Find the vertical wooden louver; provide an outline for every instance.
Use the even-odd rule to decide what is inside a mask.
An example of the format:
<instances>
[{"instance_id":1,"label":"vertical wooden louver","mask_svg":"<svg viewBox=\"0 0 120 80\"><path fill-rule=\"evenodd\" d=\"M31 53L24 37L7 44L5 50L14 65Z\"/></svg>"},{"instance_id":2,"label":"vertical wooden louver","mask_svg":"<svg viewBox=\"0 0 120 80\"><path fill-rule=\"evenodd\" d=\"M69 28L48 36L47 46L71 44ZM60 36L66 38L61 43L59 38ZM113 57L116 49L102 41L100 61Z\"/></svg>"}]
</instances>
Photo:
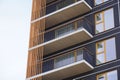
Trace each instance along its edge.
<instances>
[{"instance_id":1,"label":"vertical wooden louver","mask_svg":"<svg viewBox=\"0 0 120 80\"><path fill-rule=\"evenodd\" d=\"M28 78L35 75L40 74L42 71L42 62L44 50L44 46L37 48L30 51L28 51L28 60L27 71L27 75L26 77ZM44 42L44 37L45 23L45 19L43 19L34 23L31 23L30 37L29 48L33 47L34 46ZM33 0L32 13L31 21L32 20L34 20L41 17L42 16L44 16L46 12L46 0ZM40 78L32 79L33 80L42 80L42 77L38 77Z\"/></svg>"}]
</instances>

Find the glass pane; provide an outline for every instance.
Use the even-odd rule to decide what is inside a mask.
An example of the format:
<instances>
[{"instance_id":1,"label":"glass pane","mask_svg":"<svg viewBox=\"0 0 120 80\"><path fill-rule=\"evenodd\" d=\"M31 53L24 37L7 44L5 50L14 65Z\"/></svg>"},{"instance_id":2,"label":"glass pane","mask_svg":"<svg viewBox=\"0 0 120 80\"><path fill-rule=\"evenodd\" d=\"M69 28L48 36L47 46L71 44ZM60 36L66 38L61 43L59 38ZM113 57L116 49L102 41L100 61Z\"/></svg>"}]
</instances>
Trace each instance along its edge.
<instances>
[{"instance_id":1,"label":"glass pane","mask_svg":"<svg viewBox=\"0 0 120 80\"><path fill-rule=\"evenodd\" d=\"M75 0L65 0L63 1L62 1L58 4L56 6L56 10L58 10L71 4L75 2Z\"/></svg>"},{"instance_id":2,"label":"glass pane","mask_svg":"<svg viewBox=\"0 0 120 80\"><path fill-rule=\"evenodd\" d=\"M101 24L97 24L96 27L96 33L99 33L104 31L103 23L99 23Z\"/></svg>"},{"instance_id":3,"label":"glass pane","mask_svg":"<svg viewBox=\"0 0 120 80\"><path fill-rule=\"evenodd\" d=\"M69 33L73 32L74 30L74 24L73 23L68 25L67 25L61 28L56 30L55 32L56 36L57 37L55 38L60 37Z\"/></svg>"},{"instance_id":4,"label":"glass pane","mask_svg":"<svg viewBox=\"0 0 120 80\"><path fill-rule=\"evenodd\" d=\"M98 13L97 15L96 13L96 23L98 23L102 21L103 20L102 17L103 19L102 15L103 17L102 13Z\"/></svg>"},{"instance_id":5,"label":"glass pane","mask_svg":"<svg viewBox=\"0 0 120 80\"><path fill-rule=\"evenodd\" d=\"M118 80L117 76L118 78L117 74L117 70L109 72L108 71L107 76L108 80Z\"/></svg>"},{"instance_id":6,"label":"glass pane","mask_svg":"<svg viewBox=\"0 0 120 80\"><path fill-rule=\"evenodd\" d=\"M100 53L102 54L97 54L97 61L96 59L98 65L99 64L100 64L105 62L104 58L104 56L105 58L104 53Z\"/></svg>"},{"instance_id":7,"label":"glass pane","mask_svg":"<svg viewBox=\"0 0 120 80\"><path fill-rule=\"evenodd\" d=\"M55 62L54 67L57 68L70 64L74 62L74 54L73 53L69 53L69 54L61 56L55 59Z\"/></svg>"},{"instance_id":8,"label":"glass pane","mask_svg":"<svg viewBox=\"0 0 120 80\"><path fill-rule=\"evenodd\" d=\"M105 77L105 75L103 74L98 76L98 80L106 80Z\"/></svg>"},{"instance_id":9,"label":"glass pane","mask_svg":"<svg viewBox=\"0 0 120 80\"><path fill-rule=\"evenodd\" d=\"M104 50L104 42L100 42L98 43L97 44L97 50L96 48L97 52L98 53L105 51Z\"/></svg>"},{"instance_id":10,"label":"glass pane","mask_svg":"<svg viewBox=\"0 0 120 80\"><path fill-rule=\"evenodd\" d=\"M104 0L104 2L105 2L109 0Z\"/></svg>"},{"instance_id":11,"label":"glass pane","mask_svg":"<svg viewBox=\"0 0 120 80\"><path fill-rule=\"evenodd\" d=\"M114 27L114 21L113 8L108 10L107 9L104 13L105 23L105 30L106 30L110 29Z\"/></svg>"},{"instance_id":12,"label":"glass pane","mask_svg":"<svg viewBox=\"0 0 120 80\"><path fill-rule=\"evenodd\" d=\"M83 50L77 50L77 61L83 60Z\"/></svg>"},{"instance_id":13,"label":"glass pane","mask_svg":"<svg viewBox=\"0 0 120 80\"><path fill-rule=\"evenodd\" d=\"M101 4L102 2L102 0L95 0L95 5Z\"/></svg>"},{"instance_id":14,"label":"glass pane","mask_svg":"<svg viewBox=\"0 0 120 80\"><path fill-rule=\"evenodd\" d=\"M97 5L103 3L103 0L95 0L95 5ZM104 0L104 2L108 1L109 0Z\"/></svg>"},{"instance_id":15,"label":"glass pane","mask_svg":"<svg viewBox=\"0 0 120 80\"><path fill-rule=\"evenodd\" d=\"M106 40L106 60L108 61L116 59L116 51L115 38L111 38L111 39Z\"/></svg>"},{"instance_id":16,"label":"glass pane","mask_svg":"<svg viewBox=\"0 0 120 80\"><path fill-rule=\"evenodd\" d=\"M79 29L82 28L84 24L83 25L83 20L79 20L78 22L77 20L77 26Z\"/></svg>"}]
</instances>

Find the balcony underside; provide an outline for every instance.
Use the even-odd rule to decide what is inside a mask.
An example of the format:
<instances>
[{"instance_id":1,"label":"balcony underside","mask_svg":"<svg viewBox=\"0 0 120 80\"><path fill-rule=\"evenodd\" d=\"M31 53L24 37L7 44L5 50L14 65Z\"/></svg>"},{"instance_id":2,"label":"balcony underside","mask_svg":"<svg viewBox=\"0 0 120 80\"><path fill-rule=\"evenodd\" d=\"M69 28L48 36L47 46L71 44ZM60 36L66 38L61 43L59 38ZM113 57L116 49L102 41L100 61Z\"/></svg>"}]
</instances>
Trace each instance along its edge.
<instances>
[{"instance_id":1,"label":"balcony underside","mask_svg":"<svg viewBox=\"0 0 120 80\"><path fill-rule=\"evenodd\" d=\"M57 38L53 40L49 41L49 44L46 44L44 47L44 55L48 55L49 54L57 51L71 46L79 43L83 42L92 38L92 35L87 31L83 28L83 29L78 30L67 35L63 36L59 38Z\"/></svg>"},{"instance_id":2,"label":"balcony underside","mask_svg":"<svg viewBox=\"0 0 120 80\"><path fill-rule=\"evenodd\" d=\"M37 75L30 78L31 79L42 76L43 80L61 80L75 75L87 72L93 69L93 66L88 63L87 61L83 60L76 62L66 66L56 69L50 71Z\"/></svg>"},{"instance_id":3,"label":"balcony underside","mask_svg":"<svg viewBox=\"0 0 120 80\"><path fill-rule=\"evenodd\" d=\"M28 50L30 50L43 46L44 46L44 54L42 55L48 55L49 54L57 51L71 46L77 44L88 40L92 38L93 37L86 29L82 28L73 32L60 37L49 41L41 44L33 47Z\"/></svg>"},{"instance_id":4,"label":"balcony underside","mask_svg":"<svg viewBox=\"0 0 120 80\"><path fill-rule=\"evenodd\" d=\"M48 28L55 25L70 19L82 14L83 14L91 10L92 9L89 5L88 3L87 5L87 2L83 0L76 2L71 5L70 5L59 10L53 12L49 14L37 19L32 21L32 23L40 20L45 18L46 22L46 28Z\"/></svg>"}]
</instances>

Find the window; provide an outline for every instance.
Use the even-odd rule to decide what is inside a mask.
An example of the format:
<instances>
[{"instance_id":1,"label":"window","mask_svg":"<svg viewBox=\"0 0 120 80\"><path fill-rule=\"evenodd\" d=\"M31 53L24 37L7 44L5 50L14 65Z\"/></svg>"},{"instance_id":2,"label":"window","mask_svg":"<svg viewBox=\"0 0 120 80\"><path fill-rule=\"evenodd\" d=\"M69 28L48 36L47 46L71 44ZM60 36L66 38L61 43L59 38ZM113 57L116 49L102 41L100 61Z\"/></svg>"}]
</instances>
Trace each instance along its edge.
<instances>
[{"instance_id":1,"label":"window","mask_svg":"<svg viewBox=\"0 0 120 80\"><path fill-rule=\"evenodd\" d=\"M70 23L72 24L67 25L64 27L60 28L55 31L55 37L58 38L56 37L61 37L62 36L70 33L74 31L75 29L74 23Z\"/></svg>"},{"instance_id":2,"label":"window","mask_svg":"<svg viewBox=\"0 0 120 80\"><path fill-rule=\"evenodd\" d=\"M105 75L103 74L98 76L98 80L105 80Z\"/></svg>"},{"instance_id":3,"label":"window","mask_svg":"<svg viewBox=\"0 0 120 80\"><path fill-rule=\"evenodd\" d=\"M83 59L83 50L80 49L75 52L77 53L76 60L79 61Z\"/></svg>"},{"instance_id":4,"label":"window","mask_svg":"<svg viewBox=\"0 0 120 80\"><path fill-rule=\"evenodd\" d=\"M83 20L81 19L73 22L60 27L61 28L56 29L55 32L55 38L57 38L65 35L73 32L82 28L83 26Z\"/></svg>"},{"instance_id":5,"label":"window","mask_svg":"<svg viewBox=\"0 0 120 80\"><path fill-rule=\"evenodd\" d=\"M107 1L109 0L95 0L95 5L101 4L102 3Z\"/></svg>"},{"instance_id":6,"label":"window","mask_svg":"<svg viewBox=\"0 0 120 80\"><path fill-rule=\"evenodd\" d=\"M103 14L102 13L98 13L96 16L96 22L98 23L103 21Z\"/></svg>"},{"instance_id":7,"label":"window","mask_svg":"<svg viewBox=\"0 0 120 80\"><path fill-rule=\"evenodd\" d=\"M96 43L96 63L97 65L103 63L116 59L116 49L115 42L115 38L112 38L102 41Z\"/></svg>"},{"instance_id":8,"label":"window","mask_svg":"<svg viewBox=\"0 0 120 80\"><path fill-rule=\"evenodd\" d=\"M66 55L64 55L55 59L55 68L57 68L70 64L74 62L74 56L73 52L70 53Z\"/></svg>"},{"instance_id":9,"label":"window","mask_svg":"<svg viewBox=\"0 0 120 80\"><path fill-rule=\"evenodd\" d=\"M96 34L110 29L114 27L114 21L113 8L106 10L96 14L95 17L95 22L96 26L95 24L96 28L96 32L95 30Z\"/></svg>"},{"instance_id":10,"label":"window","mask_svg":"<svg viewBox=\"0 0 120 80\"><path fill-rule=\"evenodd\" d=\"M57 68L62 67L75 62L83 60L83 50L81 49L77 49L77 50L69 52L70 53L65 54L55 58L54 61L54 68Z\"/></svg>"},{"instance_id":11,"label":"window","mask_svg":"<svg viewBox=\"0 0 120 80\"><path fill-rule=\"evenodd\" d=\"M115 71L112 71L104 73L97 75L97 80L118 80L117 71L118 70L113 70Z\"/></svg>"}]
</instances>

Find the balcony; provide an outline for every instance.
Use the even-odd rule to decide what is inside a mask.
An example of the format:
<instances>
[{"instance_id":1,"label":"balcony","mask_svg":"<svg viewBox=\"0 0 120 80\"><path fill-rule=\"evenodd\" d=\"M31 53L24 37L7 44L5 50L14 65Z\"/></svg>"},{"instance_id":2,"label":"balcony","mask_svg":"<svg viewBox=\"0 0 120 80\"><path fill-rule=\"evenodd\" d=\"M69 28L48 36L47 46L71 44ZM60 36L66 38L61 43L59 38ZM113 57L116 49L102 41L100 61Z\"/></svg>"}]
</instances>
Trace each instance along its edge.
<instances>
[{"instance_id":1,"label":"balcony","mask_svg":"<svg viewBox=\"0 0 120 80\"><path fill-rule=\"evenodd\" d=\"M77 20L79 21L72 22L68 24L66 24L62 26L55 27L53 30L53 28L50 30L45 32L44 37L44 43L42 43L29 49L30 50L43 46L44 46L44 54L42 55L47 55L57 51L71 46L77 44L88 40L92 38L93 37L92 35L92 31L90 25L91 24L88 24L86 20Z\"/></svg>"},{"instance_id":2,"label":"balcony","mask_svg":"<svg viewBox=\"0 0 120 80\"><path fill-rule=\"evenodd\" d=\"M31 23L33 23L40 20L45 18L46 22L45 24L47 29L48 28L60 23L75 17L83 14L88 12L92 9L90 5L84 0L62 0L52 5L46 7L46 15L32 21Z\"/></svg>"},{"instance_id":3,"label":"balcony","mask_svg":"<svg viewBox=\"0 0 120 80\"><path fill-rule=\"evenodd\" d=\"M79 49L72 51L71 51L67 53L63 53L63 54L53 58L47 59L43 61L43 73L36 75L27 79L28 80L33 79L38 77L42 77L43 79L41 80L62 80L69 77L84 73L89 71L93 69L94 68L93 65L93 57L87 49L81 48L83 49Z\"/></svg>"}]
</instances>

